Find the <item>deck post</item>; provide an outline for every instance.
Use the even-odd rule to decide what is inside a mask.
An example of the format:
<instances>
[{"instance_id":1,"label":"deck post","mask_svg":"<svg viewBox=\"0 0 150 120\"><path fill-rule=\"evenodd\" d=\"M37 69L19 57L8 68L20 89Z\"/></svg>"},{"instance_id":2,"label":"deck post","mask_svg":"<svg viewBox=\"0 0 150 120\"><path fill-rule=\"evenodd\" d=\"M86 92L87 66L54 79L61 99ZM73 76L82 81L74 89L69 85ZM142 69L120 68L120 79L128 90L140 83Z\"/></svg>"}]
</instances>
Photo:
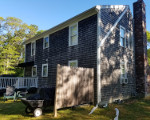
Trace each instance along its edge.
<instances>
[{"instance_id":1,"label":"deck post","mask_svg":"<svg viewBox=\"0 0 150 120\"><path fill-rule=\"evenodd\" d=\"M19 80L21 79L17 78L18 82L17 80L17 87L19 90Z\"/></svg>"}]
</instances>

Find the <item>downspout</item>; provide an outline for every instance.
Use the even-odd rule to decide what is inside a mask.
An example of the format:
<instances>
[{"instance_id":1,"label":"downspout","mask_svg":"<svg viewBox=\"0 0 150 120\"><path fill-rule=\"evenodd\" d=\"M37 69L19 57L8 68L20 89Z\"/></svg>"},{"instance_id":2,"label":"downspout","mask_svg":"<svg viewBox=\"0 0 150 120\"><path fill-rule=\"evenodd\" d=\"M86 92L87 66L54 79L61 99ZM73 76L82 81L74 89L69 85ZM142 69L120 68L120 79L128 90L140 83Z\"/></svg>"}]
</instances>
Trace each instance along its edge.
<instances>
[{"instance_id":1,"label":"downspout","mask_svg":"<svg viewBox=\"0 0 150 120\"><path fill-rule=\"evenodd\" d=\"M96 6L97 14L97 105L95 106L99 106L98 105L101 101L101 76L100 78L101 74L101 64L100 66L101 58L101 45L100 47L101 41L101 26L100 28L101 24L101 6Z\"/></svg>"},{"instance_id":2,"label":"downspout","mask_svg":"<svg viewBox=\"0 0 150 120\"><path fill-rule=\"evenodd\" d=\"M101 41L101 26L100 28L101 22L101 6L99 5L96 6L97 16L97 103L95 107L93 108L89 114L89 115L93 113L98 107L98 106L101 101L101 76L100 78L101 72L100 60L101 56L100 54L101 52L101 45L100 47Z\"/></svg>"}]
</instances>

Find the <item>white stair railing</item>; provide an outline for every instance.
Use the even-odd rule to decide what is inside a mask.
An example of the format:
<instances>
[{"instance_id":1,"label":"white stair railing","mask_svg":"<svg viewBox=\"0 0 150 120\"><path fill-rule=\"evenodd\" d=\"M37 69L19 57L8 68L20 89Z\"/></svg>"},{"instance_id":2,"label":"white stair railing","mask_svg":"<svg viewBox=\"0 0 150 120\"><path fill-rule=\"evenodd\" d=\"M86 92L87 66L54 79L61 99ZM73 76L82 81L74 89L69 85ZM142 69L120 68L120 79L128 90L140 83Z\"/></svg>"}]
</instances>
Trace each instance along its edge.
<instances>
[{"instance_id":1,"label":"white stair railing","mask_svg":"<svg viewBox=\"0 0 150 120\"><path fill-rule=\"evenodd\" d=\"M28 77L0 77L0 89L4 89L8 86L14 86L14 87L19 89L20 88L36 87L38 87L38 78Z\"/></svg>"}]
</instances>

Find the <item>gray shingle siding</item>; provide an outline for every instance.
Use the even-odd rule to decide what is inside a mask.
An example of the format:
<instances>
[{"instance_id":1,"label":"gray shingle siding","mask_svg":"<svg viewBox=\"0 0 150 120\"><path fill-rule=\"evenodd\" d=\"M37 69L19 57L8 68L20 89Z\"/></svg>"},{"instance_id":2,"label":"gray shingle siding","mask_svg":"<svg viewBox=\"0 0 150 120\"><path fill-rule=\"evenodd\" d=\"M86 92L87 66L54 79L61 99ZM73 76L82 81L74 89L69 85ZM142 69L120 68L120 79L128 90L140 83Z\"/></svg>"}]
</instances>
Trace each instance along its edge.
<instances>
[{"instance_id":1,"label":"gray shingle siding","mask_svg":"<svg viewBox=\"0 0 150 120\"><path fill-rule=\"evenodd\" d=\"M123 99L127 98L131 96L131 94L135 93L135 64L134 55L134 51L120 46L120 25L124 27L127 30L133 31L133 27L132 16L130 12L128 11L124 16L115 29L107 39L104 44L102 48L101 61L101 73L102 91L102 101L112 102L116 99ZM125 60L126 57L127 63L127 72L128 84L124 85L124 86L120 84L120 60ZM105 14L105 17L103 15L102 23L106 21L108 21L108 18L111 18L109 12L108 13L106 8L103 12L103 14ZM112 26L116 20L116 17L114 21L113 18L109 20L109 26ZM118 12L116 9L115 14L120 13L120 11L118 8ZM114 13L113 11L113 14L115 17ZM107 12L105 13L104 12L104 11ZM130 23L129 21L130 19Z\"/></svg>"},{"instance_id":2,"label":"gray shingle siding","mask_svg":"<svg viewBox=\"0 0 150 120\"><path fill-rule=\"evenodd\" d=\"M97 15L94 15L90 17L85 19L78 22L78 45L73 46L69 46L69 27L67 27L54 33L49 35L49 48L43 49L43 39L36 40L36 48L35 61L35 65L37 65L37 75L39 79L39 87L44 87L55 86L56 78L56 68L57 64L66 65L68 65L68 61L71 60L78 60L78 66L82 67L91 68L95 68L95 77L96 75L96 56L97 36ZM26 62L28 62L32 60L34 60L34 56L31 56L31 44L27 44L26 47ZM48 77L46 78L41 77L42 69L42 64L45 64L48 63ZM48 61L45 60L48 59Z\"/></svg>"},{"instance_id":3,"label":"gray shingle siding","mask_svg":"<svg viewBox=\"0 0 150 120\"><path fill-rule=\"evenodd\" d=\"M49 35L49 48L43 49L43 39L36 40L36 48L35 59L33 55L31 58L31 44L26 44L26 62L34 60L37 67L37 75L39 79L39 87L46 87L55 86L56 80L56 68L57 64L68 65L68 60L78 60L78 66L88 68L94 68L95 99L96 101L97 91L97 82L96 84L97 78L97 15L92 16L78 22L78 45L73 46L69 46L69 27L67 27L54 33ZM106 101L111 102L119 97L125 98L130 96L135 90L135 79L134 56L134 52L128 48L124 48L120 46L120 24L127 29L125 30L133 30L133 26L131 14L128 9L128 12L119 23L111 35L107 39L104 44L102 48L101 59L101 71L102 93L102 101ZM102 39L107 33L116 21L120 15L123 11L123 9L102 9L101 19L102 19L101 27ZM124 58L122 57L126 57L129 65L128 76L129 83L123 86L120 83L120 60ZM48 63L48 77L46 78L41 77L42 69L42 64L45 64ZM129 20L131 21L129 25Z\"/></svg>"}]
</instances>

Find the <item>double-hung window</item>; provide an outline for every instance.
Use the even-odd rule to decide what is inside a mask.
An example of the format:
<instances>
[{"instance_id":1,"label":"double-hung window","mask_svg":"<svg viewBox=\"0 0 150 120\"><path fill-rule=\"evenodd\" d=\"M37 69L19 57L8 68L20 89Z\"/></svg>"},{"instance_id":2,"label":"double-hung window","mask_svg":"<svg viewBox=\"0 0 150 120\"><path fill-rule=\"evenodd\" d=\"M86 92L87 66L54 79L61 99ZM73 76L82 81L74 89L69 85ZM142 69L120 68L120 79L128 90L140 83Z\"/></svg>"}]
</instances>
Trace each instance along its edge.
<instances>
[{"instance_id":1,"label":"double-hung window","mask_svg":"<svg viewBox=\"0 0 150 120\"><path fill-rule=\"evenodd\" d=\"M35 52L36 46L35 42L32 42L31 45L31 56L35 55Z\"/></svg>"},{"instance_id":2,"label":"double-hung window","mask_svg":"<svg viewBox=\"0 0 150 120\"><path fill-rule=\"evenodd\" d=\"M48 77L48 64L42 64L42 77Z\"/></svg>"},{"instance_id":3,"label":"double-hung window","mask_svg":"<svg viewBox=\"0 0 150 120\"><path fill-rule=\"evenodd\" d=\"M78 23L74 24L69 27L69 46L73 46L78 44Z\"/></svg>"},{"instance_id":4,"label":"double-hung window","mask_svg":"<svg viewBox=\"0 0 150 120\"><path fill-rule=\"evenodd\" d=\"M125 31L125 27L124 29L121 25L120 30L120 45L124 47L126 47L126 42Z\"/></svg>"},{"instance_id":5,"label":"double-hung window","mask_svg":"<svg viewBox=\"0 0 150 120\"><path fill-rule=\"evenodd\" d=\"M43 49L50 47L49 46L49 36L45 36L43 39Z\"/></svg>"},{"instance_id":6,"label":"double-hung window","mask_svg":"<svg viewBox=\"0 0 150 120\"><path fill-rule=\"evenodd\" d=\"M133 49L133 32L129 32L128 35L129 36L128 47L129 49Z\"/></svg>"},{"instance_id":7,"label":"double-hung window","mask_svg":"<svg viewBox=\"0 0 150 120\"><path fill-rule=\"evenodd\" d=\"M36 77L37 75L37 65L34 65L32 68L32 77Z\"/></svg>"},{"instance_id":8,"label":"double-hung window","mask_svg":"<svg viewBox=\"0 0 150 120\"><path fill-rule=\"evenodd\" d=\"M68 62L68 66L74 67L78 67L78 61L76 60L72 60Z\"/></svg>"},{"instance_id":9,"label":"double-hung window","mask_svg":"<svg viewBox=\"0 0 150 120\"><path fill-rule=\"evenodd\" d=\"M123 83L126 84L128 83L127 74L127 70L126 63L123 61L122 60L120 66L121 74L120 79L120 83L123 84Z\"/></svg>"}]
</instances>

